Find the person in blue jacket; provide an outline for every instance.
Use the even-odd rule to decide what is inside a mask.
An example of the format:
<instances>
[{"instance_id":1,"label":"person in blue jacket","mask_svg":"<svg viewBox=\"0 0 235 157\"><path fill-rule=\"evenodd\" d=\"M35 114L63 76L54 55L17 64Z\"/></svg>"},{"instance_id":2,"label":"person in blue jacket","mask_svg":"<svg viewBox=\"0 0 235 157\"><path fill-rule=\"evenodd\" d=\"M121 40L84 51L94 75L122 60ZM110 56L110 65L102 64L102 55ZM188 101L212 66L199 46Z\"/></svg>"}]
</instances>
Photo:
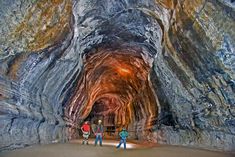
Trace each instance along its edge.
<instances>
[{"instance_id":1,"label":"person in blue jacket","mask_svg":"<svg viewBox=\"0 0 235 157\"><path fill-rule=\"evenodd\" d=\"M119 134L120 138L120 142L118 146L117 145L117 149L118 147L119 149L122 144L123 142L124 146L124 149L126 149L126 140L128 136L128 131L124 128L122 128L122 130Z\"/></svg>"}]
</instances>

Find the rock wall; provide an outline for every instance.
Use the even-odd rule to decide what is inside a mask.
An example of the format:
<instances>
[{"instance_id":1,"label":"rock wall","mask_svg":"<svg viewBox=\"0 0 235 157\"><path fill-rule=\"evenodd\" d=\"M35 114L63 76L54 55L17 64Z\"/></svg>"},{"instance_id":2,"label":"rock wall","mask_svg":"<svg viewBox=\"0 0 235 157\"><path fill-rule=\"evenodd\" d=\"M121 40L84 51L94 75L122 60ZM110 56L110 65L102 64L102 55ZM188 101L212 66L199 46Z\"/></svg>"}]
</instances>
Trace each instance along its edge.
<instances>
[{"instance_id":1,"label":"rock wall","mask_svg":"<svg viewBox=\"0 0 235 157\"><path fill-rule=\"evenodd\" d=\"M69 1L20 1L22 0L10 1L1 1L1 57L0 94L1 98L0 107L0 149L10 149L40 143L49 143L59 141L67 141L68 135L63 115L64 98L68 96L67 89L77 81L73 78L78 76L81 67L80 56L74 52L76 48L75 43L77 39L73 40L74 36L72 10L72 3Z\"/></svg>"},{"instance_id":2,"label":"rock wall","mask_svg":"<svg viewBox=\"0 0 235 157\"><path fill-rule=\"evenodd\" d=\"M73 107L71 101L79 88L84 70L84 62L88 56L100 48L110 48L114 50L120 48L138 49L137 54L152 68L149 77L150 86L155 92L158 116L148 131L140 130L137 135L139 139L150 140L160 143L179 145L188 145L210 149L231 150L235 148L235 68L235 57L234 50L235 44L234 18L235 20L234 2L227 0L198 0L194 1L186 0L128 0L124 1L108 0L33 0L29 1L17 0L1 0L0 5L0 119L0 150L11 149L39 143L49 143L57 141L67 141L75 132L80 113L77 107ZM134 109L133 113L142 113L143 117L147 115L143 110Z\"/></svg>"},{"instance_id":3,"label":"rock wall","mask_svg":"<svg viewBox=\"0 0 235 157\"><path fill-rule=\"evenodd\" d=\"M171 18L171 23L169 28L165 35L165 46L162 52L156 58L154 62L153 72L152 76L153 82L158 82L155 86L156 91L160 91L161 97L162 111L159 119L163 125L154 136L158 142L180 145L179 144L211 148L217 148L225 150L230 150L234 149L234 135L235 131L234 122L235 110L234 106L235 102L234 95L234 61L235 57L234 52L234 3L230 3L222 1L178 1L173 6L165 5L173 10Z\"/></svg>"}]
</instances>

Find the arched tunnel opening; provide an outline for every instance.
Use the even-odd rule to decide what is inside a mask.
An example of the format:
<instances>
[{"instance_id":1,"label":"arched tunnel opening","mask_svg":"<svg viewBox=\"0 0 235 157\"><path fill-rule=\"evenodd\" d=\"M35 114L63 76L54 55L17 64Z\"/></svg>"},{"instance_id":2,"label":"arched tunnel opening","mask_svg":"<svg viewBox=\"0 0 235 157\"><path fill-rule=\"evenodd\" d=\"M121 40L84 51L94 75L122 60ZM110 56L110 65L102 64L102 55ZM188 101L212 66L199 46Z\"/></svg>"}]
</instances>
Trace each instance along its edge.
<instances>
[{"instance_id":1,"label":"arched tunnel opening","mask_svg":"<svg viewBox=\"0 0 235 157\"><path fill-rule=\"evenodd\" d=\"M144 59L142 55L141 49L137 49L132 47L127 48L99 48L89 53L85 56L84 63L83 74L79 82L75 93L72 97L68 108L67 109L67 114L71 116L75 124L80 124L85 121L89 121L91 123L97 123L99 118L103 121L105 132L109 135L116 136L120 130L124 127L128 129L130 133L130 138L135 139L142 139L146 133L147 135L156 123L159 109L158 101L153 89L150 79L151 63ZM74 131L75 135L76 137L76 131Z\"/></svg>"},{"instance_id":2,"label":"arched tunnel opening","mask_svg":"<svg viewBox=\"0 0 235 157\"><path fill-rule=\"evenodd\" d=\"M34 0L30 1L22 0L0 0L0 151L24 147L36 144L45 144L57 142L68 142L73 139L77 139L79 127L85 120L96 124L98 119L102 120L105 130L109 135L118 137L118 133L122 127L128 128L130 139L136 139L140 142L150 141L154 143L197 147L209 149L235 150L235 69L234 64L235 22L234 2L227 0L119 0Z\"/></svg>"}]
</instances>

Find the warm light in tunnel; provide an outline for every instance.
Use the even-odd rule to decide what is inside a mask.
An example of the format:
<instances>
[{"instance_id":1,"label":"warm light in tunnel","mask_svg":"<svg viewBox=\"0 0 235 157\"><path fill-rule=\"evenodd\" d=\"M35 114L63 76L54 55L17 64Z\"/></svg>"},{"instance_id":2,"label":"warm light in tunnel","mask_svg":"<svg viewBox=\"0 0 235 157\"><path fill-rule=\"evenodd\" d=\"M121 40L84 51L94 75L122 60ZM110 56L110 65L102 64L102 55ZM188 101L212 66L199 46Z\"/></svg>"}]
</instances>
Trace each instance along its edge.
<instances>
[{"instance_id":1,"label":"warm light in tunnel","mask_svg":"<svg viewBox=\"0 0 235 157\"><path fill-rule=\"evenodd\" d=\"M131 72L129 69L120 67L119 66L118 71L119 73L123 75L130 74Z\"/></svg>"},{"instance_id":2,"label":"warm light in tunnel","mask_svg":"<svg viewBox=\"0 0 235 157\"><path fill-rule=\"evenodd\" d=\"M105 125L115 126L118 129L124 126L129 128L135 130L135 125L141 126L142 131L143 130L150 128L157 116L156 101L147 78L150 70L150 68L143 59L136 51L132 53L123 50L123 52L115 53L106 49L100 49L97 53L87 56L86 62L84 66L84 74L81 78L75 93L70 101L70 108L67 110L68 116L72 117L75 124L79 123L86 119L93 123L96 123L97 119L102 118Z\"/></svg>"}]
</instances>

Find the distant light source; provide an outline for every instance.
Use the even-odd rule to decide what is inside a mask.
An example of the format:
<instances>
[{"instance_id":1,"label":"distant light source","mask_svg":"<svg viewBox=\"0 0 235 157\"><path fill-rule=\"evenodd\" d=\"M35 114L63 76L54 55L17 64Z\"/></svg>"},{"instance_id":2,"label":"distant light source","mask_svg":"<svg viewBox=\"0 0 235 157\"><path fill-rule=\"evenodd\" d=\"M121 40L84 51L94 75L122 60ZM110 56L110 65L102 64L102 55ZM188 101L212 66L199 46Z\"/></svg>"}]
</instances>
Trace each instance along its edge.
<instances>
[{"instance_id":1,"label":"distant light source","mask_svg":"<svg viewBox=\"0 0 235 157\"><path fill-rule=\"evenodd\" d=\"M118 68L119 73L123 75L130 74L131 72L129 69L125 68Z\"/></svg>"}]
</instances>

